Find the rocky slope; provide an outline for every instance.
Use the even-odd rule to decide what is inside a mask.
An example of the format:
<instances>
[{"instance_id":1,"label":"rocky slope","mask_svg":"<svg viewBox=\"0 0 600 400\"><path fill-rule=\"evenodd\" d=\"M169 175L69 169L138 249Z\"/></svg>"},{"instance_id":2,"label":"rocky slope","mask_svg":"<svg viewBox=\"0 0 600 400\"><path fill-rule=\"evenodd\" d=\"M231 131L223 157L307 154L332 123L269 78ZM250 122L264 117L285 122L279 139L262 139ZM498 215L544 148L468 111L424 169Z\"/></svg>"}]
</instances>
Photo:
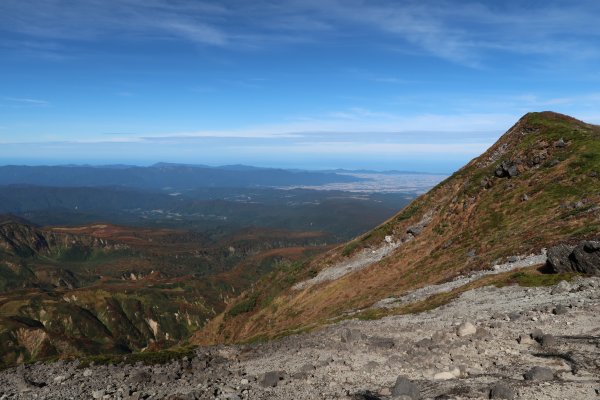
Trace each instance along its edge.
<instances>
[{"instance_id":1,"label":"rocky slope","mask_svg":"<svg viewBox=\"0 0 600 400\"><path fill-rule=\"evenodd\" d=\"M224 312L194 336L194 342L201 344L243 342L275 337L318 327L350 316L371 317L406 312L406 307L400 302L384 312L373 312L373 306L385 299L399 299L416 289L433 284L440 284L511 261L513 257L541 254L544 249L562 243L569 245L598 236L600 229L600 128L557 113L544 112L526 114L489 149L429 192L417 199L384 224L347 244L294 268L275 272L242 295ZM230 313L231 308L242 312Z\"/></svg>"},{"instance_id":2,"label":"rocky slope","mask_svg":"<svg viewBox=\"0 0 600 400\"><path fill-rule=\"evenodd\" d=\"M0 397L15 399L60 399L83 398L106 399L349 399L361 400L414 399L593 399L600 397L600 278L575 278L570 282L562 281L552 286L530 287L508 285L515 273L510 272L498 275L484 286L466 291L454 301L440 308L412 315L392 316L375 321L352 320L330 326L314 333L292 336L262 344L203 347L162 365L147 365L135 359L115 360L111 363L90 365L88 361L62 362L21 366L0 372Z\"/></svg>"}]
</instances>

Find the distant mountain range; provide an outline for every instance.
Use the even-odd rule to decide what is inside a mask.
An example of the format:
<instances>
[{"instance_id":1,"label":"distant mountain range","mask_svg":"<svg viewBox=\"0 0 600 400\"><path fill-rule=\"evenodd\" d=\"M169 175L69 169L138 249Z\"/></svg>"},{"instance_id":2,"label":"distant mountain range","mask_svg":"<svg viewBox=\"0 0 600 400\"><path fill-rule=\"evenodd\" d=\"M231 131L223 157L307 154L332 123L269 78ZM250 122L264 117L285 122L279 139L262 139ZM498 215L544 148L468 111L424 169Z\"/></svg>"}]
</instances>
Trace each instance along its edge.
<instances>
[{"instance_id":1,"label":"distant mountain range","mask_svg":"<svg viewBox=\"0 0 600 400\"><path fill-rule=\"evenodd\" d=\"M85 165L45 166L20 166L14 165L0 166L0 185L24 184L44 186L67 187L99 187L116 186L142 189L159 190L167 188L171 190L187 190L208 187L220 188L229 187L243 188L254 187L272 187L354 182L364 180L362 178L326 171L297 171L269 168L262 168L239 165L212 167L201 165L159 163L148 167L121 165L93 166Z\"/></svg>"}]
</instances>

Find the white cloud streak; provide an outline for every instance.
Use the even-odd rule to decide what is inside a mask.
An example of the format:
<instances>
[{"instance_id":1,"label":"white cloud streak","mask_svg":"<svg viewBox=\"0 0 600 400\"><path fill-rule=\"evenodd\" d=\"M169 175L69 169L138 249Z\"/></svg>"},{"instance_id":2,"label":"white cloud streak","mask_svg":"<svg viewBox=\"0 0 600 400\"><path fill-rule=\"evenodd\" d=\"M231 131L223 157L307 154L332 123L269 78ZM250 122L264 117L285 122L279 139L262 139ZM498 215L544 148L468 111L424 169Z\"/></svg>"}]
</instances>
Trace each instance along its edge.
<instances>
[{"instance_id":1,"label":"white cloud streak","mask_svg":"<svg viewBox=\"0 0 600 400\"><path fill-rule=\"evenodd\" d=\"M421 141L426 142L432 132L439 134L436 140L440 140L445 146L452 141L459 145L472 141L473 135L468 134L485 132L486 139L494 135L489 132L501 132L515 122L515 116L500 114L441 115L430 114L405 117L358 108L349 110L344 113L332 113L320 118L308 118L272 124L266 124L243 129L219 130L206 130L191 132L180 132L149 134L111 133L109 138L104 135L84 140L75 138L69 141L75 143L95 143L99 142L122 143L130 142L177 143L184 144L194 140L213 139L231 139L232 141L219 142L235 146L235 139L244 140L245 145L251 145L253 140L269 141L274 145L283 142L301 146L307 143L336 143L346 144L351 142L358 143L413 143ZM414 139L420 135L421 139ZM32 139L32 143L39 140ZM5 140L4 144L11 143Z\"/></svg>"},{"instance_id":2,"label":"white cloud streak","mask_svg":"<svg viewBox=\"0 0 600 400\"><path fill-rule=\"evenodd\" d=\"M47 106L51 104L48 101L39 99L28 98L14 97L4 97L2 98L5 102L6 101L13 103L16 103L20 105L37 106Z\"/></svg>"}]
</instances>

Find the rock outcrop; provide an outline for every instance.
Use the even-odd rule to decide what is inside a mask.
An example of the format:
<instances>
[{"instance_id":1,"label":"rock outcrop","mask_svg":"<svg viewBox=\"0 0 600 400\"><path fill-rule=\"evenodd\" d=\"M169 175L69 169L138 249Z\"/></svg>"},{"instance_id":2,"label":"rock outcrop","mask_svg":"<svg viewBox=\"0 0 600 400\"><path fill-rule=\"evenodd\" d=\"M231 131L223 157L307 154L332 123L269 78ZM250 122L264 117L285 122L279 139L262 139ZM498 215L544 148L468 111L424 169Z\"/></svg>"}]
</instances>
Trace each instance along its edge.
<instances>
[{"instance_id":1,"label":"rock outcrop","mask_svg":"<svg viewBox=\"0 0 600 400\"><path fill-rule=\"evenodd\" d=\"M557 273L575 272L593 275L600 275L600 241L584 241L575 246L570 246L565 244L561 244L553 247L548 250L548 256L547 265L552 272Z\"/></svg>"}]
</instances>

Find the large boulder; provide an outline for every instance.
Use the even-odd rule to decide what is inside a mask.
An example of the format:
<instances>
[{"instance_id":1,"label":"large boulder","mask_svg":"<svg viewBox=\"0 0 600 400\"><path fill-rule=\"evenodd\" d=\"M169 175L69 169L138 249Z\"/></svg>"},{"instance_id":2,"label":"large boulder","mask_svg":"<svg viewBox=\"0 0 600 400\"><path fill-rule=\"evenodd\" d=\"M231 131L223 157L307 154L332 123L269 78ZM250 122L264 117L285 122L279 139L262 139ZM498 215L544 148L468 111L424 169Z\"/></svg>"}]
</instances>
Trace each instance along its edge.
<instances>
[{"instance_id":1,"label":"large boulder","mask_svg":"<svg viewBox=\"0 0 600 400\"><path fill-rule=\"evenodd\" d=\"M600 242L596 241L585 241L575 247L571 255L571 258L577 271L588 274L600 275Z\"/></svg>"},{"instance_id":2,"label":"large boulder","mask_svg":"<svg viewBox=\"0 0 600 400\"><path fill-rule=\"evenodd\" d=\"M564 244L560 244L552 247L547 251L547 264L553 273L557 273L572 272L572 264L570 258L570 256L575 246L571 246Z\"/></svg>"},{"instance_id":3,"label":"large boulder","mask_svg":"<svg viewBox=\"0 0 600 400\"><path fill-rule=\"evenodd\" d=\"M547 264L550 270L555 273L575 272L596 275L600 275L600 242L596 241L584 241L575 246L570 246L563 244L555 246L549 249L547 255Z\"/></svg>"}]
</instances>

